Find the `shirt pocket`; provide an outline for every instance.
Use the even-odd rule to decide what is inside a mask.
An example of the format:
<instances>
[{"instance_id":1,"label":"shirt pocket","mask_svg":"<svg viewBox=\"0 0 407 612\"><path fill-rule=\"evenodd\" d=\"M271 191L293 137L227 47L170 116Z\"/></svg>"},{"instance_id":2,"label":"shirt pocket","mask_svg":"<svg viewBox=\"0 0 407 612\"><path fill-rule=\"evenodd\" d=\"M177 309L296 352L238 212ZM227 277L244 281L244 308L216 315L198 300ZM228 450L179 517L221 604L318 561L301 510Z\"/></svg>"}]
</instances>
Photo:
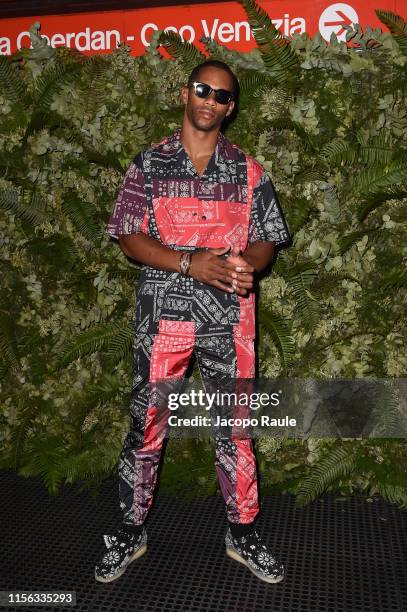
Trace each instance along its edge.
<instances>
[{"instance_id":1,"label":"shirt pocket","mask_svg":"<svg viewBox=\"0 0 407 612\"><path fill-rule=\"evenodd\" d=\"M190 246L210 248L220 248L226 246L236 246L243 250L247 247L250 213L249 206L243 202L220 200L201 200L197 198L177 198L159 197L154 200L153 204L155 217L162 241L167 245Z\"/></svg>"},{"instance_id":2,"label":"shirt pocket","mask_svg":"<svg viewBox=\"0 0 407 612\"><path fill-rule=\"evenodd\" d=\"M247 246L250 212L247 205L241 202L221 200L207 201L202 200L201 203L201 218L203 219L201 231L201 239L207 248L218 248L226 246L237 247L243 251Z\"/></svg>"},{"instance_id":3,"label":"shirt pocket","mask_svg":"<svg viewBox=\"0 0 407 612\"><path fill-rule=\"evenodd\" d=\"M188 246L197 246L198 238L200 210L199 201L195 198L161 197L153 199L153 205L154 215L160 236L162 241L165 245Z\"/></svg>"}]
</instances>

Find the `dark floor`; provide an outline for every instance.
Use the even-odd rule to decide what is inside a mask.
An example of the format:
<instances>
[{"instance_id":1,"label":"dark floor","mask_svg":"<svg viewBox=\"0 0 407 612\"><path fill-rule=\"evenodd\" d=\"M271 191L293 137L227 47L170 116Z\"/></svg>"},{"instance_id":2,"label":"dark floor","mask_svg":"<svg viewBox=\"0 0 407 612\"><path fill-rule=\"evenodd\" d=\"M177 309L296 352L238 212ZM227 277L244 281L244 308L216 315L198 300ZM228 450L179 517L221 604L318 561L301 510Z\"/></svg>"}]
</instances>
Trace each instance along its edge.
<instances>
[{"instance_id":1,"label":"dark floor","mask_svg":"<svg viewBox=\"0 0 407 612\"><path fill-rule=\"evenodd\" d=\"M130 566L124 576L109 585L96 583L93 576L94 564L104 549L102 537L116 526L118 518L117 483L114 479L106 482L97 501L93 502L88 492L78 494L76 487L64 487L59 497L49 497L39 478L24 479L4 470L0 473L1 543L0 557L1 579L0 590L76 590L78 604L73 608L22 608L31 610L132 611L142 612L181 611L297 612L360 611L366 612L407 611L407 513L380 500L369 503L355 498L342 502L329 495L303 508L295 508L293 496L270 496L263 499L263 516L259 524L260 530L272 551L286 566L286 580L276 585L261 582L243 566L226 557L224 549L225 515L222 497L214 497L189 503L159 494L148 519L149 548L147 554Z\"/></svg>"}]
</instances>

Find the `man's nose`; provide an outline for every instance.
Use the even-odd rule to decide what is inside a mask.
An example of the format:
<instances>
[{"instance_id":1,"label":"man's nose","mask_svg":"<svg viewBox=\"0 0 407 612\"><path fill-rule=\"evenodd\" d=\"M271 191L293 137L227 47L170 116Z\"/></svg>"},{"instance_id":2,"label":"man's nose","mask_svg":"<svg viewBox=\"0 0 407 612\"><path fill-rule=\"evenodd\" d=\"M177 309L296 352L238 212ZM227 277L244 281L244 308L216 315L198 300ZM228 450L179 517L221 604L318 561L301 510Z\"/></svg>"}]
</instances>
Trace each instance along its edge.
<instances>
[{"instance_id":1,"label":"man's nose","mask_svg":"<svg viewBox=\"0 0 407 612\"><path fill-rule=\"evenodd\" d=\"M214 106L217 104L216 101L215 96L215 92L213 91L209 94L210 95L206 97L205 102L211 104L209 105Z\"/></svg>"}]
</instances>

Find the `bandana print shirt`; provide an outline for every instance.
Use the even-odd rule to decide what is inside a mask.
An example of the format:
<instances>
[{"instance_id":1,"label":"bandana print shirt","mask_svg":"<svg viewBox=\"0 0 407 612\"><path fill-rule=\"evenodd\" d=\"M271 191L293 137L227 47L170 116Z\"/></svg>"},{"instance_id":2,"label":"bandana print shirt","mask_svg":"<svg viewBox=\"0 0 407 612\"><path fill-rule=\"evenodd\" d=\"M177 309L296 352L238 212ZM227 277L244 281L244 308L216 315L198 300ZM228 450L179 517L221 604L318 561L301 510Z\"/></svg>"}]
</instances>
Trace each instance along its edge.
<instances>
[{"instance_id":1,"label":"bandana print shirt","mask_svg":"<svg viewBox=\"0 0 407 612\"><path fill-rule=\"evenodd\" d=\"M199 175L182 145L179 130L154 146L138 154L128 168L116 200L106 231L116 239L121 235L143 232L171 248L184 251L195 251L237 245L244 251L250 243L260 240L282 245L290 242L289 231L272 183L262 166L219 133L217 146L203 174ZM233 331L233 326L239 325L242 335L255 338L255 298L254 293L244 297L218 289L177 272L162 271L143 264L137 291L136 308L136 333L157 333L159 321L191 321L197 335L209 335Z\"/></svg>"}]
</instances>

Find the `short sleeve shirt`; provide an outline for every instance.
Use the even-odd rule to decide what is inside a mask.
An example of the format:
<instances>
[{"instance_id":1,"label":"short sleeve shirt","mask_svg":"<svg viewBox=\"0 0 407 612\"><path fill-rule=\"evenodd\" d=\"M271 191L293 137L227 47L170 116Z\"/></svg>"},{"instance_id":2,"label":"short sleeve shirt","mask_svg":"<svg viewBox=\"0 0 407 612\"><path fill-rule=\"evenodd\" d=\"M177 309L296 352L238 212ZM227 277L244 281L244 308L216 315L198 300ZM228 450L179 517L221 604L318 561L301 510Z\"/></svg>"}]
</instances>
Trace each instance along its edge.
<instances>
[{"instance_id":1,"label":"short sleeve shirt","mask_svg":"<svg viewBox=\"0 0 407 612\"><path fill-rule=\"evenodd\" d=\"M290 241L289 230L271 180L259 163L241 150L220 133L215 150L203 174L199 175L182 145L179 130L154 146L138 154L127 169L106 230L112 237L143 232L174 250L193 251L236 245L243 251L249 244L261 240L285 247ZM137 290L136 321L138 333L157 333L160 320L193 321L196 335L211 335L218 332L232 331L237 324L242 334L254 337L254 293L247 298L218 289L177 272L164 271L143 265Z\"/></svg>"}]
</instances>

